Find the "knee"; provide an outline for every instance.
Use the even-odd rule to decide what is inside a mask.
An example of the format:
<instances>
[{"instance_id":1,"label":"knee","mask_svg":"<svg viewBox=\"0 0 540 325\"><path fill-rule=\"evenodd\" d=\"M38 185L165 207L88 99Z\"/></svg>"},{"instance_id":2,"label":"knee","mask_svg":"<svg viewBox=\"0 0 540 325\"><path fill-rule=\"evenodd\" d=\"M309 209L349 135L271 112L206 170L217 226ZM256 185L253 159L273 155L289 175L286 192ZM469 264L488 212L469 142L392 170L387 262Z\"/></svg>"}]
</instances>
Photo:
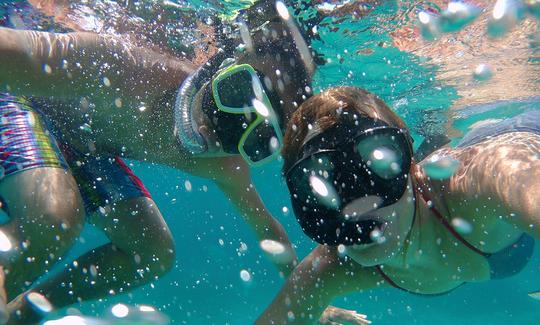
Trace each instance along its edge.
<instances>
[{"instance_id":1,"label":"knee","mask_svg":"<svg viewBox=\"0 0 540 325\"><path fill-rule=\"evenodd\" d=\"M129 229L135 232L135 237L129 237L129 249L134 256L135 262L139 269L144 269L154 277L158 277L163 275L173 268L175 262L176 254L174 241L171 233L161 213L153 200L149 198L139 198L128 202L124 206L119 209L132 216L135 211L136 219L136 225L132 224ZM123 238L124 242L127 239Z\"/></svg>"},{"instance_id":2,"label":"knee","mask_svg":"<svg viewBox=\"0 0 540 325\"><path fill-rule=\"evenodd\" d=\"M145 247L144 253L138 254L135 255L135 262L140 266L144 266L151 275L155 277L159 277L165 274L173 268L176 258L176 253L174 243L169 232L165 238L161 238L158 242L151 243Z\"/></svg>"}]
</instances>

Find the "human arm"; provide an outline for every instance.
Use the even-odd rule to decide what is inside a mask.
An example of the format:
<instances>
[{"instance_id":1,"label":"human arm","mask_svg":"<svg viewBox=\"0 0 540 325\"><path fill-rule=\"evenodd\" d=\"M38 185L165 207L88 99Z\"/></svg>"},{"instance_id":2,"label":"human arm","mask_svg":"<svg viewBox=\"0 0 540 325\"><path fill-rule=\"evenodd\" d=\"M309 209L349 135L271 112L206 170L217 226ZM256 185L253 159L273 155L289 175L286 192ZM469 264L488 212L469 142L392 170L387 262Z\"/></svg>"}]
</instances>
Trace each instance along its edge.
<instances>
[{"instance_id":1,"label":"human arm","mask_svg":"<svg viewBox=\"0 0 540 325\"><path fill-rule=\"evenodd\" d=\"M4 28L0 28L0 89L5 89L14 94L31 95L61 99L77 99L84 96L97 105L113 105L116 99L120 98L124 106L140 105L141 101L148 103L163 95L166 91L176 88L194 68L190 63L173 59L167 56L123 42L119 37L101 36L97 34L80 32L61 34Z\"/></svg>"},{"instance_id":2,"label":"human arm","mask_svg":"<svg viewBox=\"0 0 540 325\"><path fill-rule=\"evenodd\" d=\"M463 197L481 197L495 202L504 209L506 221L537 239L540 237L540 136L529 132L514 132L497 136L465 150L459 158L467 168L461 168L462 174L458 169L458 174L453 177L449 185L451 190L463 193Z\"/></svg>"},{"instance_id":3,"label":"human arm","mask_svg":"<svg viewBox=\"0 0 540 325\"><path fill-rule=\"evenodd\" d=\"M315 322L335 297L349 293L377 287L384 282L372 267L363 267L355 263L350 259L346 260L338 256L336 248L332 247L319 245L297 266L271 304L257 320L255 324L290 324L294 318L294 324L311 324Z\"/></svg>"},{"instance_id":4,"label":"human arm","mask_svg":"<svg viewBox=\"0 0 540 325\"><path fill-rule=\"evenodd\" d=\"M287 277L297 264L297 258L294 250L285 230L278 220L272 216L265 206L252 182L248 165L240 158L229 158L223 160L223 169L214 179L219 188L227 195L232 204L236 207L250 227L255 231L258 241L264 247L263 240L272 241L278 243L274 250L265 250L265 254L277 267L283 276Z\"/></svg>"}]
</instances>

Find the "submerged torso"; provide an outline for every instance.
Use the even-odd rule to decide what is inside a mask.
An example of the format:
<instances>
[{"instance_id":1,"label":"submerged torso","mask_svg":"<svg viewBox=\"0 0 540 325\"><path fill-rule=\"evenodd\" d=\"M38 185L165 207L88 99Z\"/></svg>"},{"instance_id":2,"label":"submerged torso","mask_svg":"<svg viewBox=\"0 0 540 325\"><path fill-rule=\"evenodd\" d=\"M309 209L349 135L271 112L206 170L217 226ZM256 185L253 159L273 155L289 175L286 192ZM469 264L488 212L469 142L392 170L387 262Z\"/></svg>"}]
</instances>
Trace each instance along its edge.
<instances>
[{"instance_id":1,"label":"submerged torso","mask_svg":"<svg viewBox=\"0 0 540 325\"><path fill-rule=\"evenodd\" d=\"M404 251L400 261L382 266L381 271L395 286L415 293L430 294L444 293L466 282L481 281L513 275L522 269L532 253L533 240L514 224L508 221L519 217L508 206L495 197L476 195L472 197L464 194L457 188L451 184L452 178L473 177L466 172L475 166L484 166L487 162L475 160L475 154L487 146L507 145L510 149L516 142L540 142L540 122L536 121L539 126L536 131L529 124L531 116L523 115L507 121L508 127L504 129L495 125L485 129L485 137L467 141L466 146L455 149L441 149L433 154L452 156L461 161L461 166L449 180L429 183L429 196L417 195L419 206L416 217L420 219L415 238L410 238L410 242L417 242ZM527 130L523 133L520 127L526 120ZM478 185L482 187L480 178L474 178ZM428 186L422 189L428 192ZM431 210L427 201L431 201Z\"/></svg>"},{"instance_id":2,"label":"submerged torso","mask_svg":"<svg viewBox=\"0 0 540 325\"><path fill-rule=\"evenodd\" d=\"M53 102L40 102L36 103L37 108L47 117L48 122L54 130L59 141L66 143L74 149L84 154L97 155L101 154L114 155L121 155L128 158L153 161L161 158L155 156L166 155L174 148L176 154L185 155L175 143L172 131L172 109L158 111L148 107L135 108L118 106L106 107L97 107L83 99L80 103L72 104Z\"/></svg>"}]
</instances>

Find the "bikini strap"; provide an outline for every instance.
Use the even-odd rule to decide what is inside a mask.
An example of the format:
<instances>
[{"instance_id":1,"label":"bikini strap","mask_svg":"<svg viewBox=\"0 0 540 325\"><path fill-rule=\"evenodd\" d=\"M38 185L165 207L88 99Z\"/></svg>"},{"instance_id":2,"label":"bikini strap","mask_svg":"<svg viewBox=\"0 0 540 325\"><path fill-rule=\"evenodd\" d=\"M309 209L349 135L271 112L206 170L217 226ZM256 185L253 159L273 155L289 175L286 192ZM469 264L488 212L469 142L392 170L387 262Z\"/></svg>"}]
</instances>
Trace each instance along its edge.
<instances>
[{"instance_id":1,"label":"bikini strap","mask_svg":"<svg viewBox=\"0 0 540 325\"><path fill-rule=\"evenodd\" d=\"M418 182L418 186L417 190L422 198L428 205L429 208L437 218L454 237L471 250L485 257L489 257L491 254L483 252L471 244L456 231L444 216L440 213L438 209L435 208L434 202L429 196L429 190L425 182L421 181Z\"/></svg>"},{"instance_id":2,"label":"bikini strap","mask_svg":"<svg viewBox=\"0 0 540 325\"><path fill-rule=\"evenodd\" d=\"M406 291L410 291L408 290L403 288L398 285L382 270L382 266L380 265L376 265L375 267L380 276L393 287Z\"/></svg>"}]
</instances>

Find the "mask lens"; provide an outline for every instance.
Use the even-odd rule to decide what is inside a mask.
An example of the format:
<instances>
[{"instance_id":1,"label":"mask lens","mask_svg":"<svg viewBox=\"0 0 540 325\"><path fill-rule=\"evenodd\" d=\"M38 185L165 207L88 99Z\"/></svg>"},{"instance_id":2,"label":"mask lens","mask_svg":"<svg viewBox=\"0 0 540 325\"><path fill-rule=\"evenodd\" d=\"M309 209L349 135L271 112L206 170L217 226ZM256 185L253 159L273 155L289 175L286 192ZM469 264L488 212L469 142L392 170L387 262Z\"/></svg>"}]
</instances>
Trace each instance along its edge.
<instances>
[{"instance_id":1,"label":"mask lens","mask_svg":"<svg viewBox=\"0 0 540 325\"><path fill-rule=\"evenodd\" d=\"M378 176L386 180L390 180L400 176L405 172L408 172L406 164L407 159L405 151L407 144L404 138L403 134L395 132L384 132L384 129L382 133L365 136L361 136L356 143L356 151L360 156L363 164Z\"/></svg>"},{"instance_id":2,"label":"mask lens","mask_svg":"<svg viewBox=\"0 0 540 325\"><path fill-rule=\"evenodd\" d=\"M239 108L250 107L252 106L252 102L255 97L252 78L251 74L245 70L241 70L235 73L234 73L219 81L217 85L217 94L222 105L233 108Z\"/></svg>"},{"instance_id":3,"label":"mask lens","mask_svg":"<svg viewBox=\"0 0 540 325\"><path fill-rule=\"evenodd\" d=\"M333 160L334 152L316 154L297 165L288 177L288 183L296 188L290 190L296 195L295 200L307 209L318 210L321 208L327 208L333 210L338 210L341 202L338 192L335 185L335 166Z\"/></svg>"},{"instance_id":4,"label":"mask lens","mask_svg":"<svg viewBox=\"0 0 540 325\"><path fill-rule=\"evenodd\" d=\"M241 145L245 153L250 160L255 163L259 162L279 152L282 146L281 140L272 124L264 120L248 132L249 132L245 140Z\"/></svg>"}]
</instances>

